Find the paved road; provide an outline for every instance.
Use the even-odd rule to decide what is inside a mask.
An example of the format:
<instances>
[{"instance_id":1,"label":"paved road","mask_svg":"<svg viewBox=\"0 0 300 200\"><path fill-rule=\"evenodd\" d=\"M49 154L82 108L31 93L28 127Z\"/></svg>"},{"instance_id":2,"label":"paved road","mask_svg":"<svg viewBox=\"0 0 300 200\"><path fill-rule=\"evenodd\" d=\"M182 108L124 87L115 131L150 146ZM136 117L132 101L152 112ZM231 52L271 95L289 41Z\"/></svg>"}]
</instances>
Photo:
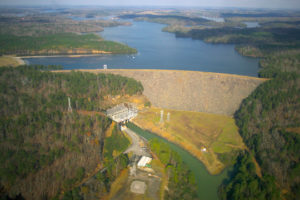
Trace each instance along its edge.
<instances>
[{"instance_id":1,"label":"paved road","mask_svg":"<svg viewBox=\"0 0 300 200\"><path fill-rule=\"evenodd\" d=\"M124 130L132 140L132 144L131 145L124 153L127 153L132 152L137 155L148 155L149 153L141 147L139 146L140 142L143 142L140 136L135 133L135 132L128 128L127 128Z\"/></svg>"}]
</instances>

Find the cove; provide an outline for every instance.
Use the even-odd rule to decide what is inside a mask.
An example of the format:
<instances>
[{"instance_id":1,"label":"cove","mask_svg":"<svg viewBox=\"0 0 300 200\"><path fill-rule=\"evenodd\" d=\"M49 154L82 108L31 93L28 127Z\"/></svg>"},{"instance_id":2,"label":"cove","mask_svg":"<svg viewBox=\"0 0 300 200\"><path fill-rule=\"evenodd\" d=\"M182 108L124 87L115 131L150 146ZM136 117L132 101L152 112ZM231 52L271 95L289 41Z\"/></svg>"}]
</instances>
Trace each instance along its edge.
<instances>
[{"instance_id":1,"label":"cove","mask_svg":"<svg viewBox=\"0 0 300 200\"><path fill-rule=\"evenodd\" d=\"M170 146L172 150L176 151L180 156L181 157L183 162L185 162L193 173L194 173L197 185L198 190L198 195L201 200L217 200L219 199L217 194L218 190L218 188L224 179L229 178L229 172L232 168L227 168L221 173L217 175L213 175L209 174L202 162L197 159L188 152L177 145L159 136L144 130L130 123L129 122L128 127L138 134L143 137L147 140L153 139L155 138L166 143Z\"/></svg>"},{"instance_id":2,"label":"cove","mask_svg":"<svg viewBox=\"0 0 300 200\"><path fill-rule=\"evenodd\" d=\"M176 38L174 33L163 32L162 29L165 25L161 24L146 22L131 21L133 25L127 26L109 27L99 34L105 39L124 43L132 47L137 49L138 53L134 55L105 55L86 57L53 57L31 58L25 58L26 62L30 64L57 65L61 65L66 69L100 69L105 64L112 69L154 69L177 70L203 71L208 72L226 73L250 76L257 76L259 66L258 59L250 58L239 55L234 49L234 45L222 44L209 44L199 40L194 40L190 38Z\"/></svg>"}]
</instances>

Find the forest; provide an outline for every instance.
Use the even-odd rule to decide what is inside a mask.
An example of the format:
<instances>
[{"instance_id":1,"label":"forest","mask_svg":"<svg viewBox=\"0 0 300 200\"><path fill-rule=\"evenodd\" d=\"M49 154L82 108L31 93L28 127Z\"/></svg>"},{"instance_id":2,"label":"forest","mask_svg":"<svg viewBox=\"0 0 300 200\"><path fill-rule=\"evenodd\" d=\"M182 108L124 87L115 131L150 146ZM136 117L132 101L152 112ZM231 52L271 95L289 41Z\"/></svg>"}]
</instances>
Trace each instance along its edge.
<instances>
[{"instance_id":1,"label":"forest","mask_svg":"<svg viewBox=\"0 0 300 200\"><path fill-rule=\"evenodd\" d=\"M248 98L244 100L240 108L235 115L236 122L239 128L241 135L258 162L262 170L263 174L268 174L275 177L276 183L280 186L282 193L286 199L298 199L300 194L299 192L300 182L299 158L300 144L299 128L300 117L299 113L300 85L299 83L300 79L299 70L290 72L281 72L278 68L275 72L270 69L267 73L261 74L262 76L272 78L272 79L258 87Z\"/></svg>"},{"instance_id":2,"label":"forest","mask_svg":"<svg viewBox=\"0 0 300 200\"><path fill-rule=\"evenodd\" d=\"M188 31L174 31L177 37L190 37L194 39L200 39L210 43L218 43L235 44L237 45L236 50L241 54L246 56L257 57L262 57L268 54L273 53L279 51L295 49L299 49L300 45L300 28L276 27L266 28L262 27L247 29L242 29L231 27L220 27L222 28L198 29L192 29Z\"/></svg>"},{"instance_id":3,"label":"forest","mask_svg":"<svg viewBox=\"0 0 300 200\"><path fill-rule=\"evenodd\" d=\"M236 123L239 128L239 132L248 148L251 155L243 155L246 156L254 156L262 173L262 177L253 175L250 180L247 173L240 173L238 170L234 172L232 179L224 183L220 188L220 196L224 199L300 199L300 172L299 167L300 137L299 133L300 121L300 101L300 68L299 61L300 57L299 48L293 48L289 47L293 40L296 46L299 42L298 36L292 34L290 38L275 41L282 42L283 48L277 47L268 51L263 51L263 57L260 61L261 68L258 76L271 79L262 84L252 92L252 94L243 101L239 109L235 114ZM235 168L239 169L251 165L251 159L236 162ZM255 182L251 188L251 193L240 184ZM277 186L277 190L271 189ZM262 44L262 50L265 44ZM254 176L256 180L252 180ZM284 33L289 35L289 32Z\"/></svg>"},{"instance_id":4,"label":"forest","mask_svg":"<svg viewBox=\"0 0 300 200\"><path fill-rule=\"evenodd\" d=\"M42 55L46 56L51 55L62 55L85 54L114 53L112 54L132 54L137 52L136 49L129 47L128 45L117 42L107 41L100 37L97 33L103 31L104 27L108 27L124 25L131 25L127 22L121 22L113 20L107 20L101 19L93 20L77 21L70 18L67 14L61 13L60 14L54 13L40 13L33 9L25 10L19 10L19 12L33 12L33 13L20 17L12 15L0 16L0 55L10 55L25 56ZM5 14L7 10L0 8Z\"/></svg>"},{"instance_id":5,"label":"forest","mask_svg":"<svg viewBox=\"0 0 300 200\"><path fill-rule=\"evenodd\" d=\"M89 199L103 197L109 193L111 189L111 185L113 182L119 175L123 169L127 168L129 161L128 155L121 153L129 146L129 141L123 134L120 130L118 130L115 124L111 136L105 138L104 140L103 155L102 153L103 161L103 165L105 170L97 172L93 178L88 182L81 185L77 187L73 187L73 188L65 192L62 198L64 200L74 200ZM60 196L56 196L53 200L58 200ZM76 184L76 177L72 181Z\"/></svg>"},{"instance_id":6,"label":"forest","mask_svg":"<svg viewBox=\"0 0 300 200\"><path fill-rule=\"evenodd\" d=\"M27 199L52 199L63 192L72 191L73 185L78 183L89 173L99 165L109 167L104 178L106 186L105 191L109 191L109 186L113 176L126 164L126 158L119 158L120 167L111 174L109 170L115 168L108 163L114 162L111 148L115 148L121 151L129 144L128 140L115 129L111 137L105 138L105 132L111 124L111 120L101 115L84 115L76 113L77 109L86 110L96 110L100 111L104 109L104 95L131 95L143 92L142 84L134 80L115 75L93 74L77 72L65 73L54 73L47 70L60 68L61 67L21 66L16 68L8 67L0 67L0 150L1 154L0 177L1 198L14 197L20 195ZM68 112L68 96L71 100L72 112Z\"/></svg>"},{"instance_id":7,"label":"forest","mask_svg":"<svg viewBox=\"0 0 300 200\"><path fill-rule=\"evenodd\" d=\"M167 24L173 24L192 25L197 25L209 22L210 21L203 18L199 18L191 17L180 15L170 14L166 15L150 14L124 14L126 15L121 15L120 18L129 19L131 19L147 21L158 23Z\"/></svg>"},{"instance_id":8,"label":"forest","mask_svg":"<svg viewBox=\"0 0 300 200\"><path fill-rule=\"evenodd\" d=\"M95 34L90 34L80 35L73 33L59 33L55 34L50 34L38 36L26 36L4 35L0 35L0 46L1 44L0 54L15 54L19 56L34 55L55 55L78 54L90 54L97 53L97 51L103 51L109 53L115 53L119 54L123 53L128 54L132 53L136 53L136 50L126 45L111 41L105 41L99 36Z\"/></svg>"},{"instance_id":9,"label":"forest","mask_svg":"<svg viewBox=\"0 0 300 200\"><path fill-rule=\"evenodd\" d=\"M62 13L58 14L46 14L36 13L33 15L28 15L23 17L11 16L0 16L0 27L6 27L1 29L0 30L0 34L11 34L19 36L41 36L47 34L67 33L66 32L81 34L79 33L92 33L104 31L104 27L108 27L124 25L131 25L127 22L123 22L108 20L94 20L76 21L69 18ZM0 8L1 14L6 11Z\"/></svg>"},{"instance_id":10,"label":"forest","mask_svg":"<svg viewBox=\"0 0 300 200\"><path fill-rule=\"evenodd\" d=\"M280 193L277 188L274 178L270 176L266 175L262 178L258 177L256 173L255 166L252 160L251 155L247 152L242 152L239 156L236 164L233 170L235 174L231 181L227 185L223 184L219 189L220 199L241 200L246 200L251 199L262 200L271 199L273 200L280 199Z\"/></svg>"}]
</instances>

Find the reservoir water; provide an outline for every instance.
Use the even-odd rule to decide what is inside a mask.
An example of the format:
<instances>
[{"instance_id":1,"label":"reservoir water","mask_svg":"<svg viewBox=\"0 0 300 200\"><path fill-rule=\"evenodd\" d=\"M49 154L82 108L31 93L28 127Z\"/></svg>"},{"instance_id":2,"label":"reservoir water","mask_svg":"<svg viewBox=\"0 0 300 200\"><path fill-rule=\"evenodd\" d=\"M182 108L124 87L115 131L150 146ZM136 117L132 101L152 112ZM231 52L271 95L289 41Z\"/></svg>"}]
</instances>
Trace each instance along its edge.
<instances>
[{"instance_id":1,"label":"reservoir water","mask_svg":"<svg viewBox=\"0 0 300 200\"><path fill-rule=\"evenodd\" d=\"M162 141L166 142L171 148L179 154L182 159L182 161L186 163L192 172L194 173L198 190L198 195L201 200L218 200L218 194L217 196L218 188L220 185L225 179L229 177L229 173L230 169L228 168L224 170L221 174L217 175L210 175L206 169L202 162L197 159L188 152L176 145L156 135L146 131L138 131L134 129L135 132L143 137L148 140L155 138Z\"/></svg>"},{"instance_id":2,"label":"reservoir water","mask_svg":"<svg viewBox=\"0 0 300 200\"><path fill-rule=\"evenodd\" d=\"M199 40L195 40L188 38L176 38L174 33L161 32L161 30L165 25L155 23L143 22L138 22L132 21L132 26L122 26L105 28L105 30L99 34L107 40L119 41L137 49L138 53L133 55L105 55L86 57L53 57L31 58L24 59L30 64L61 65L66 69L95 69L102 68L105 63L109 68L114 69L168 69L185 70L227 73L251 76L257 76L258 68L258 59L244 57L235 52L234 45L220 44L209 44Z\"/></svg>"}]
</instances>

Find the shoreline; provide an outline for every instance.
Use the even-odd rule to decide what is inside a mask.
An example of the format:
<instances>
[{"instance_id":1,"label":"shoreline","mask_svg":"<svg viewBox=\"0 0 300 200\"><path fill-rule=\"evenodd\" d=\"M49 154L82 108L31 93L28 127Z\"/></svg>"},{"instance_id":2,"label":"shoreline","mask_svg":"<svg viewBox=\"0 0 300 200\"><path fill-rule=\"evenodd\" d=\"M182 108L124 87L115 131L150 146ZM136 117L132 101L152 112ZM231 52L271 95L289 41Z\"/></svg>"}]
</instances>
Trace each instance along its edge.
<instances>
[{"instance_id":1,"label":"shoreline","mask_svg":"<svg viewBox=\"0 0 300 200\"><path fill-rule=\"evenodd\" d=\"M20 57L13 57L18 63L18 65L26 65L26 62Z\"/></svg>"},{"instance_id":2,"label":"shoreline","mask_svg":"<svg viewBox=\"0 0 300 200\"><path fill-rule=\"evenodd\" d=\"M25 59L28 58L38 58L53 57L72 57L70 58L75 57L90 57L103 55L112 54L114 53L108 52L102 52L104 53L90 54L74 54L58 55L41 55L25 56L18 56L17 58Z\"/></svg>"}]
</instances>

